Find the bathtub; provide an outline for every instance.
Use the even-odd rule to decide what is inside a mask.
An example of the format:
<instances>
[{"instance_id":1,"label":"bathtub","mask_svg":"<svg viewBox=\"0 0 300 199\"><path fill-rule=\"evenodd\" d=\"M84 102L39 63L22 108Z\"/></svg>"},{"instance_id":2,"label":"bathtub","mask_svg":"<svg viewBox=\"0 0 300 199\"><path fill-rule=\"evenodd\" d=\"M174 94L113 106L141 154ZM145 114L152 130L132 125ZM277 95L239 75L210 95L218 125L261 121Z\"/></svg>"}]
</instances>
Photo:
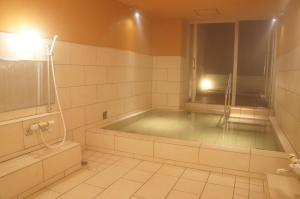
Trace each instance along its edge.
<instances>
[{"instance_id":1,"label":"bathtub","mask_svg":"<svg viewBox=\"0 0 300 199\"><path fill-rule=\"evenodd\" d=\"M104 123L96 128L88 129L86 133L86 145L87 149L127 156L140 159L164 162L171 164L237 175L263 177L265 173L274 173L277 168L288 168L288 153L292 152L292 147L287 147L288 142L284 141L284 135L277 126L274 118L267 117L266 125L248 125L244 126L233 124L234 128L228 131L223 131L221 127L217 127L218 120L221 115L209 113L192 113L184 111L168 111L149 110L123 116L114 120ZM255 136L260 136L260 140L256 143Z\"/></svg>"}]
</instances>

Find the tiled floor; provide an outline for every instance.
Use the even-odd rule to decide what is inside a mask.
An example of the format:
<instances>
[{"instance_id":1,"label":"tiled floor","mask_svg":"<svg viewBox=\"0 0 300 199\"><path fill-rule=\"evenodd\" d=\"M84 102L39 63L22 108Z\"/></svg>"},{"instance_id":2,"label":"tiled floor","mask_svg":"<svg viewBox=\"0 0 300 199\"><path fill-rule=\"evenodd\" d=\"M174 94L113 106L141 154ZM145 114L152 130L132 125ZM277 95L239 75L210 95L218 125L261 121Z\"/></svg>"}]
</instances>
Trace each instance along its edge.
<instances>
[{"instance_id":1,"label":"tiled floor","mask_svg":"<svg viewBox=\"0 0 300 199\"><path fill-rule=\"evenodd\" d=\"M264 199L264 184L262 180L235 176L192 169L153 162L144 161L91 151L86 151L83 158L90 163L79 171L53 184L29 197L31 199L52 199L56 198L63 199L163 199Z\"/></svg>"}]
</instances>

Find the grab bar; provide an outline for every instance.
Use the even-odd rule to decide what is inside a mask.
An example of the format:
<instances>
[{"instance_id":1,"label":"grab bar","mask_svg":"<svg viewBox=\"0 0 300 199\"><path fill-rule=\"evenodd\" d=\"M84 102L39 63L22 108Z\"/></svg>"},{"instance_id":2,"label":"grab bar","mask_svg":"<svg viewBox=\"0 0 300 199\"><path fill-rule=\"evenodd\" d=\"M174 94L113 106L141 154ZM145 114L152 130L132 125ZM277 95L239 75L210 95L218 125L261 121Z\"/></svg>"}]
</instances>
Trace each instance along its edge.
<instances>
[{"instance_id":1,"label":"grab bar","mask_svg":"<svg viewBox=\"0 0 300 199\"><path fill-rule=\"evenodd\" d=\"M227 130L228 125L228 121L230 116L231 110L231 105L230 105L232 89L232 74L230 73L228 78L226 90L225 97L224 107L224 111L223 115L224 114L225 127Z\"/></svg>"},{"instance_id":2,"label":"grab bar","mask_svg":"<svg viewBox=\"0 0 300 199\"><path fill-rule=\"evenodd\" d=\"M218 123L218 125L224 126L226 130L228 127L228 122L230 115L231 111L231 107L230 102L231 102L232 84L232 74L230 73L228 77L225 92L224 109L223 115L221 117Z\"/></svg>"}]
</instances>

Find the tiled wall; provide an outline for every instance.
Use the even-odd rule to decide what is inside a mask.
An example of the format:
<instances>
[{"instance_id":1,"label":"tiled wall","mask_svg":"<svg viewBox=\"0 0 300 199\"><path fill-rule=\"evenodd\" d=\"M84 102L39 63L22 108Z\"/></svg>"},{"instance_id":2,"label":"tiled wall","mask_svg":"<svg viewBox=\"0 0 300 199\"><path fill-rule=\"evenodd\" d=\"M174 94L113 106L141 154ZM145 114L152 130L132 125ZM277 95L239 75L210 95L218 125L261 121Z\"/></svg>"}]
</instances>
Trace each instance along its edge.
<instances>
[{"instance_id":1,"label":"tiled wall","mask_svg":"<svg viewBox=\"0 0 300 199\"><path fill-rule=\"evenodd\" d=\"M66 121L69 138L84 144L85 140L84 132L86 128L95 125L103 120L102 113L106 110L109 118L141 109L151 107L152 72L153 60L151 56L113 49L95 47L63 42L59 42L56 47L55 52L55 57L57 80L59 92Z\"/></svg>"},{"instance_id":2,"label":"tiled wall","mask_svg":"<svg viewBox=\"0 0 300 199\"><path fill-rule=\"evenodd\" d=\"M184 58L179 56L154 56L153 75L153 85L152 92L153 107L158 108L164 108L177 109L183 106L184 93L183 90L184 89L183 82L183 64Z\"/></svg>"},{"instance_id":3,"label":"tiled wall","mask_svg":"<svg viewBox=\"0 0 300 199\"><path fill-rule=\"evenodd\" d=\"M85 129L89 127L94 126L103 121L103 112L107 111L108 118L112 118L124 114L138 110L151 107L152 97L152 80L153 60L152 56L145 55L132 52L105 48L101 48L64 42L58 42L55 49L55 57L56 77L59 90L58 89L66 122L68 139L78 142L84 145L85 141ZM23 119L18 119L0 123L0 162L10 157L14 157L19 155L26 151L31 150L41 144L40 133L36 132L29 136L24 136L30 124L41 121L56 120L55 128L47 136L48 140L52 140L62 136L61 123L59 114L54 115L41 115L30 117ZM37 112L27 112L19 116L33 115Z\"/></svg>"},{"instance_id":4,"label":"tiled wall","mask_svg":"<svg viewBox=\"0 0 300 199\"><path fill-rule=\"evenodd\" d=\"M0 122L0 162L14 157L30 151L35 149L39 144L40 146L42 142L39 131L34 132L30 135L26 135L30 125L42 121L47 121L51 120L56 122L50 129L49 132L44 132L45 138L48 142L54 141L62 136L62 129L60 117L58 113L51 114L44 114L37 116L39 117L33 116L22 119L19 119L6 122Z\"/></svg>"},{"instance_id":5,"label":"tiled wall","mask_svg":"<svg viewBox=\"0 0 300 199\"><path fill-rule=\"evenodd\" d=\"M300 48L297 48L279 57L277 61L277 73L276 86L275 109L275 114L281 128L288 137L295 150L300 154L300 87L299 83L300 77Z\"/></svg>"}]
</instances>

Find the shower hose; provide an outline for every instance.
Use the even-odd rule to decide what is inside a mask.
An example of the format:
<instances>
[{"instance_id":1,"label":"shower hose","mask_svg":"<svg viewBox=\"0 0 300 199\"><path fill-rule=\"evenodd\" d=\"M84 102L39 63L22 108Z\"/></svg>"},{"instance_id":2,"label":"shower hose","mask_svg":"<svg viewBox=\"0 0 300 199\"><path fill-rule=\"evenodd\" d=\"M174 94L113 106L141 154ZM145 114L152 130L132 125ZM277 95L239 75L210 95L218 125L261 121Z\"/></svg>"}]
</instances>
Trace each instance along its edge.
<instances>
[{"instance_id":1,"label":"shower hose","mask_svg":"<svg viewBox=\"0 0 300 199\"><path fill-rule=\"evenodd\" d=\"M55 35L52 41L52 43L48 53L48 67L51 67L52 74L54 87L56 99L57 104L59 112L60 112L61 119L63 126L63 138L59 144L54 145L48 144L46 140L43 132L39 129L42 141L46 147L47 147L51 149L56 149L61 147L65 143L67 134L66 126L64 116L62 110L60 101L58 93L56 80L54 63L53 60L53 51L55 43L57 39L57 35Z\"/></svg>"}]
</instances>

